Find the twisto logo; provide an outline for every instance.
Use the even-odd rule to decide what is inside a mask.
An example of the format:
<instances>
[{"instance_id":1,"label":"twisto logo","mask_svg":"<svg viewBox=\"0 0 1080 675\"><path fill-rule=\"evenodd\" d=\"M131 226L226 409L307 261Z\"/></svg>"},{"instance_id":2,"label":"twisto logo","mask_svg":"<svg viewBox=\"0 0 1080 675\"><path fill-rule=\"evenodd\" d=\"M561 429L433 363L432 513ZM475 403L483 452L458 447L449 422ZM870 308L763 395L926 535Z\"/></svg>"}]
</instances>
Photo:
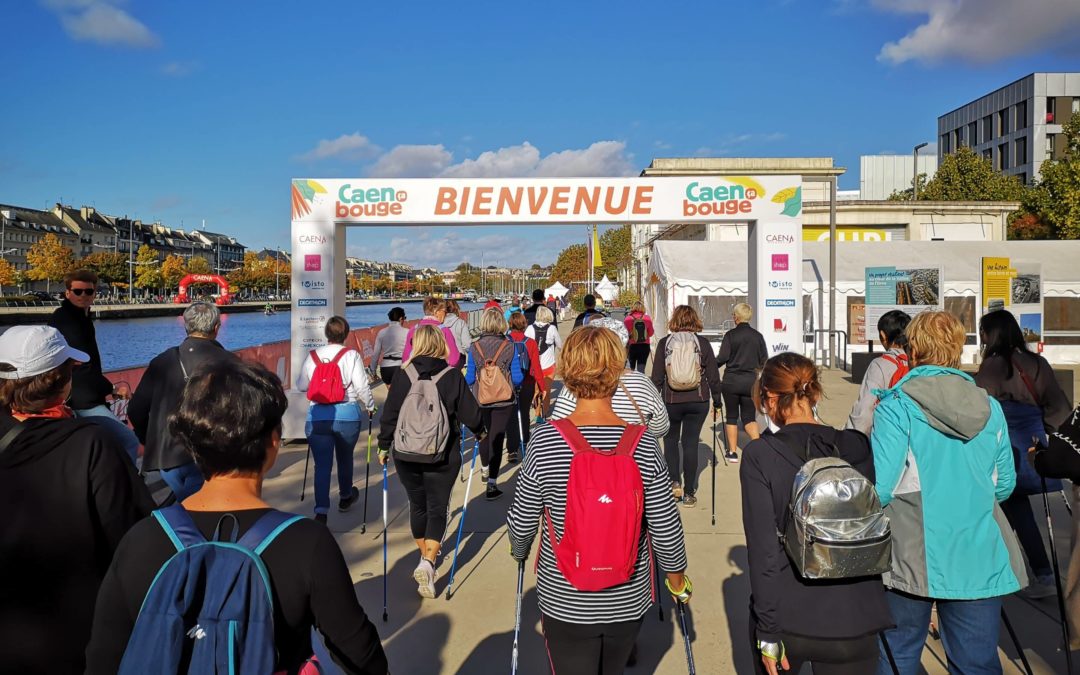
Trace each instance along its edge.
<instances>
[{"instance_id":1,"label":"twisto logo","mask_svg":"<svg viewBox=\"0 0 1080 675\"><path fill-rule=\"evenodd\" d=\"M395 215L402 215L402 203L406 201L408 196L406 191L388 187L354 188L350 183L344 183L338 191L338 198L335 204L335 216L339 218L354 217L374 217Z\"/></svg>"},{"instance_id":2,"label":"twisto logo","mask_svg":"<svg viewBox=\"0 0 1080 675\"><path fill-rule=\"evenodd\" d=\"M765 191L761 184L749 177L726 177L719 180L732 184L706 185L694 180L685 187L685 198L683 202L683 215L688 216L726 215L749 214L753 209L753 200L764 197Z\"/></svg>"}]
</instances>

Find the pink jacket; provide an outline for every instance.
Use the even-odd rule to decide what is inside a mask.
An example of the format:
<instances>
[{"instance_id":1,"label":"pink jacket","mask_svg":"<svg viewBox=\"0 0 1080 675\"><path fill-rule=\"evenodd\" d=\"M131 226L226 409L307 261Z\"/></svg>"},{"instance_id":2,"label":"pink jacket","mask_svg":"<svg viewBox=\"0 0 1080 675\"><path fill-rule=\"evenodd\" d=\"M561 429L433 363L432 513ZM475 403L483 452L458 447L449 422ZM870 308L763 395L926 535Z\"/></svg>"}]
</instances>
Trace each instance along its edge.
<instances>
[{"instance_id":1,"label":"pink jacket","mask_svg":"<svg viewBox=\"0 0 1080 675\"><path fill-rule=\"evenodd\" d=\"M460 367L460 353L455 339L451 331L448 327L442 326L439 321L432 317L425 317L412 327L409 330L402 356L402 363L406 362L410 358L412 347L413 336L417 327L423 325L433 325L440 328L446 340L449 350L448 364L452 367Z\"/></svg>"},{"instance_id":2,"label":"pink jacket","mask_svg":"<svg viewBox=\"0 0 1080 675\"><path fill-rule=\"evenodd\" d=\"M640 312L636 312L628 315L624 320L624 324L630 337L629 344L649 344L651 338L654 334L654 329L651 318L645 314ZM633 325L639 318L643 319L646 329L647 338L645 342L640 343L636 343L633 338Z\"/></svg>"}]
</instances>

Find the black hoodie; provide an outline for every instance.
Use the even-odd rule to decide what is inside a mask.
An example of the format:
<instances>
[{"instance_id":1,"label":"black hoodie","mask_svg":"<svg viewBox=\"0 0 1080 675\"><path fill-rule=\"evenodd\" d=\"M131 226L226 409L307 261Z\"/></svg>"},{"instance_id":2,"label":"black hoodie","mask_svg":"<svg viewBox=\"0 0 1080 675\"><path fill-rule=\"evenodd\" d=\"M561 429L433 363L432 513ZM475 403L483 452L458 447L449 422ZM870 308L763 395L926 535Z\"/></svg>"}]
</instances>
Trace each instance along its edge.
<instances>
[{"instance_id":1,"label":"black hoodie","mask_svg":"<svg viewBox=\"0 0 1080 675\"><path fill-rule=\"evenodd\" d=\"M89 362L74 367L69 405L76 410L89 409L106 403L106 398L113 390L113 384L103 375L101 358L96 339L96 333L92 317L88 311L80 309L65 299L50 317L48 324L61 332L69 346L87 353L90 358Z\"/></svg>"},{"instance_id":2,"label":"black hoodie","mask_svg":"<svg viewBox=\"0 0 1080 675\"><path fill-rule=\"evenodd\" d=\"M133 524L150 513L155 504L127 456L107 432L90 419L53 419L33 418L24 422L25 429L0 456L0 597L0 661L3 671L25 673L82 673L97 591L120 540ZM0 415L0 438L17 423L9 414Z\"/></svg>"}]
</instances>

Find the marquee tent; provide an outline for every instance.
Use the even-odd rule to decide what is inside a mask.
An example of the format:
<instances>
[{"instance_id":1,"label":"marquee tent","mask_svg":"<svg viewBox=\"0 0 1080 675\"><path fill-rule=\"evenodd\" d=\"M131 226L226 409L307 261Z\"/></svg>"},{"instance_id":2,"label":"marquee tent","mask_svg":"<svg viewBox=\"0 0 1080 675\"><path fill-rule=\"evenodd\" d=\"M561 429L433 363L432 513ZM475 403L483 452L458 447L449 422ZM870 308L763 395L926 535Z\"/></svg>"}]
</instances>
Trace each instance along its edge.
<instances>
[{"instance_id":1,"label":"marquee tent","mask_svg":"<svg viewBox=\"0 0 1080 675\"><path fill-rule=\"evenodd\" d=\"M553 285L547 288L544 292L546 297L553 296L557 298L564 297L569 291L569 289L562 285L560 282L556 281Z\"/></svg>"},{"instance_id":2,"label":"marquee tent","mask_svg":"<svg viewBox=\"0 0 1080 675\"><path fill-rule=\"evenodd\" d=\"M601 297L605 304L611 303L617 296L619 291L618 286L611 281L605 274L595 288L595 293Z\"/></svg>"}]
</instances>

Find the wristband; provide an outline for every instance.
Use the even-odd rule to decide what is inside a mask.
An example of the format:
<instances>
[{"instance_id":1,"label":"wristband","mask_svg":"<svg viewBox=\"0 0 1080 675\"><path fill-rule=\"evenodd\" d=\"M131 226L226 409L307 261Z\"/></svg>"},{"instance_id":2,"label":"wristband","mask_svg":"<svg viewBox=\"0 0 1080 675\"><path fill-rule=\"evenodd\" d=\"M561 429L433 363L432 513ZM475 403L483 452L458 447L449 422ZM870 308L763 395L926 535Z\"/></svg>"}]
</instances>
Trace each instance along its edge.
<instances>
[{"instance_id":1,"label":"wristband","mask_svg":"<svg viewBox=\"0 0 1080 675\"><path fill-rule=\"evenodd\" d=\"M693 592L692 583L689 576L684 574L684 584L681 590L677 591L672 587L669 579L665 579L665 586L671 595L678 599L683 604L688 603Z\"/></svg>"},{"instance_id":2,"label":"wristband","mask_svg":"<svg viewBox=\"0 0 1080 675\"><path fill-rule=\"evenodd\" d=\"M778 642L768 642L758 640L757 645L758 649L763 656L774 661L780 661L784 659L786 655L785 649L782 641Z\"/></svg>"}]
</instances>

